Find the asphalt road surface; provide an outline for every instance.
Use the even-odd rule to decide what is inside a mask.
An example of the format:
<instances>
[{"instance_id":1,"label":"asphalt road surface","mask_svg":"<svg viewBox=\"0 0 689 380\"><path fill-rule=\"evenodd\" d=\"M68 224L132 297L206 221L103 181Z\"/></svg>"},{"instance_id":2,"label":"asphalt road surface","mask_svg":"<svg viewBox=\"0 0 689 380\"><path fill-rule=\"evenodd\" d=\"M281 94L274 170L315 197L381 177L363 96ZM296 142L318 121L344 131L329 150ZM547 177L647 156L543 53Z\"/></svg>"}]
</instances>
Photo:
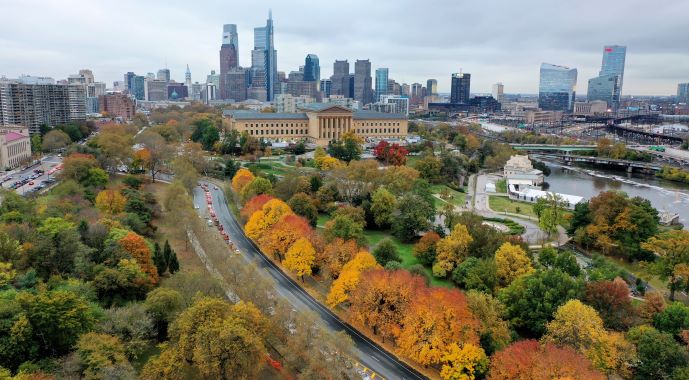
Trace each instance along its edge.
<instances>
[{"instance_id":1,"label":"asphalt road surface","mask_svg":"<svg viewBox=\"0 0 689 380\"><path fill-rule=\"evenodd\" d=\"M1 186L6 189L9 189L9 186L20 179L27 178L34 174L33 170L38 169L44 170L44 173L35 179L31 180L33 185L27 183L14 190L21 195L25 195L31 193L41 182L50 178L54 178L59 172L52 175L48 175L48 171L62 163L62 158L55 155L49 155L43 157L40 164L26 169L5 174L0 178L6 178L11 176L11 179L2 182Z\"/></svg>"},{"instance_id":2,"label":"asphalt road surface","mask_svg":"<svg viewBox=\"0 0 689 380\"><path fill-rule=\"evenodd\" d=\"M404 364L382 349L349 325L341 320L325 306L321 304L308 294L295 282L279 270L276 265L262 255L255 245L247 238L234 216L228 208L226 199L221 189L215 190L213 183L208 183L210 192L212 196L213 207L219 220L235 245L239 249L246 260L255 262L266 276L272 281L276 291L283 297L297 310L310 310L320 317L323 326L334 332L346 331L353 341L355 358L358 362L386 379L425 379L426 377ZM194 192L194 203L200 213L205 212L206 208L205 193L200 187L195 187Z\"/></svg>"}]
</instances>

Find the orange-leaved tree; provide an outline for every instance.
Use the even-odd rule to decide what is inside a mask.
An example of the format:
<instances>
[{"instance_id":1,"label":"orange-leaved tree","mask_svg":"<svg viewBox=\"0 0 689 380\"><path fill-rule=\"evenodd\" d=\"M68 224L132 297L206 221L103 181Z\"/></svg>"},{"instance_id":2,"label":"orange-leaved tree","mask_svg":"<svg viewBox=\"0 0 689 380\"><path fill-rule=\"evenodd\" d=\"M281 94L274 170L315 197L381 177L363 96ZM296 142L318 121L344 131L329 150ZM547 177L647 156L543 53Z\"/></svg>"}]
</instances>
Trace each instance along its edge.
<instances>
[{"instance_id":1,"label":"orange-leaved tree","mask_svg":"<svg viewBox=\"0 0 689 380\"><path fill-rule=\"evenodd\" d=\"M307 238L300 238L290 247L285 256L284 266L288 269L296 273L302 280L304 283L304 275L311 275L312 271L311 267L312 267L315 257L315 250Z\"/></svg>"},{"instance_id":2,"label":"orange-leaved tree","mask_svg":"<svg viewBox=\"0 0 689 380\"><path fill-rule=\"evenodd\" d=\"M295 242L301 238L308 238L313 233L309 222L304 218L294 214L284 214L277 223L272 226L268 231L259 238L259 245L266 254L272 254L281 262L289 249Z\"/></svg>"},{"instance_id":3,"label":"orange-leaved tree","mask_svg":"<svg viewBox=\"0 0 689 380\"><path fill-rule=\"evenodd\" d=\"M351 320L357 324L371 329L374 335L380 335L383 339L392 338L398 335L401 328L402 321L408 310L410 303L416 301L416 292L425 287L424 279L420 276L415 276L404 270L388 271L381 269L367 271L363 273L357 287L351 292L350 301L351 306L349 310Z\"/></svg>"},{"instance_id":4,"label":"orange-leaved tree","mask_svg":"<svg viewBox=\"0 0 689 380\"><path fill-rule=\"evenodd\" d=\"M439 364L452 343L464 344L469 343L479 346L479 338L477 332L480 326L478 322L470 310L466 298L462 292L456 289L451 289L436 287L432 287L419 290L407 310L402 323L404 327L400 331L397 341L401 353L424 366Z\"/></svg>"},{"instance_id":5,"label":"orange-leaved tree","mask_svg":"<svg viewBox=\"0 0 689 380\"><path fill-rule=\"evenodd\" d=\"M240 168L236 173L232 179L232 187L235 193L239 195L242 189L252 181L254 180L255 176L249 170L244 168Z\"/></svg>"},{"instance_id":6,"label":"orange-leaved tree","mask_svg":"<svg viewBox=\"0 0 689 380\"><path fill-rule=\"evenodd\" d=\"M244 205L240 211L240 215L243 221L244 222L248 221L252 214L257 211L261 209L266 203L272 199L276 198L272 196L267 194L262 194L256 196L252 198Z\"/></svg>"},{"instance_id":7,"label":"orange-leaved tree","mask_svg":"<svg viewBox=\"0 0 689 380\"><path fill-rule=\"evenodd\" d=\"M292 211L286 203L278 199L272 199L264 204L261 210L254 212L245 226L245 231L248 237L257 241L286 214L292 214Z\"/></svg>"},{"instance_id":8,"label":"orange-leaved tree","mask_svg":"<svg viewBox=\"0 0 689 380\"><path fill-rule=\"evenodd\" d=\"M130 232L118 241L123 250L130 254L136 261L144 273L146 273L151 283L155 285L158 281L158 275L156 267L152 259L152 254L150 249L143 237L133 232Z\"/></svg>"},{"instance_id":9,"label":"orange-leaved tree","mask_svg":"<svg viewBox=\"0 0 689 380\"><path fill-rule=\"evenodd\" d=\"M584 380L603 380L604 376L594 369L591 362L572 348L567 346L559 347L551 343L541 344L534 340L523 340L512 344L492 356L487 379L492 380L549 380L554 378L561 379Z\"/></svg>"},{"instance_id":10,"label":"orange-leaved tree","mask_svg":"<svg viewBox=\"0 0 689 380\"><path fill-rule=\"evenodd\" d=\"M440 372L441 378L445 380L454 380L458 379L467 380L473 380L478 376L483 375L488 368L489 360L484 351L481 347L470 343L466 343L460 346L456 343L452 343L442 358L443 365Z\"/></svg>"},{"instance_id":11,"label":"orange-leaved tree","mask_svg":"<svg viewBox=\"0 0 689 380\"><path fill-rule=\"evenodd\" d=\"M359 250L357 242L354 240L346 240L339 238L337 238L326 244L322 256L324 262L325 268L332 279L336 279L339 277L344 265L352 260Z\"/></svg>"},{"instance_id":12,"label":"orange-leaved tree","mask_svg":"<svg viewBox=\"0 0 689 380\"><path fill-rule=\"evenodd\" d=\"M117 214L124 211L125 206L127 201L125 197L123 196L119 190L106 189L98 193L95 200L96 207L102 212L109 214Z\"/></svg>"},{"instance_id":13,"label":"orange-leaved tree","mask_svg":"<svg viewBox=\"0 0 689 380\"><path fill-rule=\"evenodd\" d=\"M360 280L362 272L369 269L381 269L374 256L367 252L363 251L356 254L354 258L343 266L338 278L334 281L332 285L326 301L330 307L334 307L344 302L348 301L350 292L356 288Z\"/></svg>"}]
</instances>

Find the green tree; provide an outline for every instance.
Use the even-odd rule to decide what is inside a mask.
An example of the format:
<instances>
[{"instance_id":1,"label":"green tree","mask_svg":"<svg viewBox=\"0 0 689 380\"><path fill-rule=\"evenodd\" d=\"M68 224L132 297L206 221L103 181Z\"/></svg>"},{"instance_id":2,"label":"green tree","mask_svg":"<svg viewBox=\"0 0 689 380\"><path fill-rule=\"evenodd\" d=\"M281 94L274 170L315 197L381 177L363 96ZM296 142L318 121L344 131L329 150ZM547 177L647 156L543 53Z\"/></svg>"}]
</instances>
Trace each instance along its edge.
<instances>
[{"instance_id":1,"label":"green tree","mask_svg":"<svg viewBox=\"0 0 689 380\"><path fill-rule=\"evenodd\" d=\"M432 204L418 194L411 193L407 193L398 200L397 207L399 215L393 225L393 234L403 241L410 241L416 237L419 232L428 230L430 226L430 222L435 214L435 210Z\"/></svg>"},{"instance_id":2,"label":"green tree","mask_svg":"<svg viewBox=\"0 0 689 380\"><path fill-rule=\"evenodd\" d=\"M674 301L675 291L683 285L686 289L689 275L689 231L683 230L670 230L659 234L650 238L647 242L641 244L642 248L655 253L658 257L653 266L656 273L663 279L668 279L668 286L670 289L670 300Z\"/></svg>"},{"instance_id":3,"label":"green tree","mask_svg":"<svg viewBox=\"0 0 689 380\"><path fill-rule=\"evenodd\" d=\"M441 168L442 166L440 160L432 154L426 154L414 164L414 168L420 173L421 177L429 182L433 183L437 183L441 182Z\"/></svg>"},{"instance_id":4,"label":"green tree","mask_svg":"<svg viewBox=\"0 0 689 380\"><path fill-rule=\"evenodd\" d=\"M397 248L392 240L387 237L379 242L373 250L373 255L378 263L382 266L386 266L389 262L401 262Z\"/></svg>"},{"instance_id":5,"label":"green tree","mask_svg":"<svg viewBox=\"0 0 689 380\"><path fill-rule=\"evenodd\" d=\"M363 140L351 131L343 134L339 140L329 143L328 152L331 156L346 162L349 162L353 160L360 160L362 151L363 151L362 146Z\"/></svg>"},{"instance_id":6,"label":"green tree","mask_svg":"<svg viewBox=\"0 0 689 380\"><path fill-rule=\"evenodd\" d=\"M392 224L393 220L393 215L396 205L396 199L394 195L384 188L380 187L372 194L371 211L373 214L375 224L379 227L386 227Z\"/></svg>"},{"instance_id":7,"label":"green tree","mask_svg":"<svg viewBox=\"0 0 689 380\"><path fill-rule=\"evenodd\" d=\"M327 239L332 240L336 238L340 238L344 240L360 240L363 236L363 231L364 227L362 222L353 220L350 216L344 215L337 215L326 223L324 232Z\"/></svg>"},{"instance_id":8,"label":"green tree","mask_svg":"<svg viewBox=\"0 0 689 380\"><path fill-rule=\"evenodd\" d=\"M123 344L117 337L105 334L91 332L81 336L78 341L76 347L77 354L79 358L82 370L83 378L87 380L96 380L108 378L133 378L135 373L125 354L125 349Z\"/></svg>"},{"instance_id":9,"label":"green tree","mask_svg":"<svg viewBox=\"0 0 689 380\"><path fill-rule=\"evenodd\" d=\"M288 204L294 213L303 217L309 221L309 224L315 227L317 223L318 215L318 211L311 197L305 193L301 192L296 194L289 199Z\"/></svg>"},{"instance_id":10,"label":"green tree","mask_svg":"<svg viewBox=\"0 0 689 380\"><path fill-rule=\"evenodd\" d=\"M242 202L245 202L257 195L263 194L267 194L271 193L272 189L272 183L268 179L261 177L256 177L247 185L243 187L240 194Z\"/></svg>"},{"instance_id":11,"label":"green tree","mask_svg":"<svg viewBox=\"0 0 689 380\"><path fill-rule=\"evenodd\" d=\"M689 329L689 307L686 306L679 302L674 302L669 305L661 312L653 316L653 324L659 331L666 332L674 336L678 336L681 331Z\"/></svg>"},{"instance_id":12,"label":"green tree","mask_svg":"<svg viewBox=\"0 0 689 380\"><path fill-rule=\"evenodd\" d=\"M163 251L163 256L164 260L167 265L167 268L171 275L179 271L179 264L178 259L176 253L172 249L170 245L168 240L166 240Z\"/></svg>"},{"instance_id":13,"label":"green tree","mask_svg":"<svg viewBox=\"0 0 689 380\"><path fill-rule=\"evenodd\" d=\"M679 345L670 334L660 332L653 328L645 326L640 326L631 329L627 335L628 339L637 346L638 363L635 369L635 379L670 379L674 371L685 366L689 358L686 348Z\"/></svg>"},{"instance_id":14,"label":"green tree","mask_svg":"<svg viewBox=\"0 0 689 380\"><path fill-rule=\"evenodd\" d=\"M147 312L152 318L157 332L158 340L162 341L166 339L169 325L184 307L182 295L177 291L171 288L159 287L148 293L144 304Z\"/></svg>"},{"instance_id":15,"label":"green tree","mask_svg":"<svg viewBox=\"0 0 689 380\"><path fill-rule=\"evenodd\" d=\"M557 231L557 226L561 223L565 208L564 202L560 196L549 192L546 198L546 206L539 215L539 227L547 233L549 238L553 232Z\"/></svg>"},{"instance_id":16,"label":"green tree","mask_svg":"<svg viewBox=\"0 0 689 380\"><path fill-rule=\"evenodd\" d=\"M500 291L499 298L507 308L507 314L514 326L538 337L545 332L546 323L552 319L553 314L559 306L570 300L580 297L583 282L566 274L558 269L552 270L538 270L532 274L518 278L507 287Z\"/></svg>"},{"instance_id":17,"label":"green tree","mask_svg":"<svg viewBox=\"0 0 689 380\"><path fill-rule=\"evenodd\" d=\"M451 280L461 288L469 290L476 290L492 294L498 286L497 269L494 260L490 259L481 259L474 257L468 257L457 266L452 273Z\"/></svg>"},{"instance_id":18,"label":"green tree","mask_svg":"<svg viewBox=\"0 0 689 380\"><path fill-rule=\"evenodd\" d=\"M152 259L159 275L162 275L167 269L167 264L165 261L163 253L158 242L155 242L152 257Z\"/></svg>"}]
</instances>

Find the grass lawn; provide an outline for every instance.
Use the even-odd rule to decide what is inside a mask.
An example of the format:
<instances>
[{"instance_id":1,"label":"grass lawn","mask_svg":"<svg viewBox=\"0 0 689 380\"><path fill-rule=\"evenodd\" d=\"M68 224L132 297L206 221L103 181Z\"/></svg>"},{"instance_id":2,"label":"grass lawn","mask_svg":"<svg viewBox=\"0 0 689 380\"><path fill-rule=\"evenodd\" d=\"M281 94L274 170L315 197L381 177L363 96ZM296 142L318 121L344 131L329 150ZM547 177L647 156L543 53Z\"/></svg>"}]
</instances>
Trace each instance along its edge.
<instances>
[{"instance_id":1,"label":"grass lawn","mask_svg":"<svg viewBox=\"0 0 689 380\"><path fill-rule=\"evenodd\" d=\"M390 238L396 246L401 259L403 267L407 268L416 264L420 264L415 256L413 255L412 244L401 243L396 237L392 236L389 232L383 231L365 230L364 235L368 243L371 253L377 243L386 238ZM430 268L424 266L424 270L430 279L431 279L430 284L434 286L453 287L449 280L442 279L438 279L432 276L432 272Z\"/></svg>"},{"instance_id":2,"label":"grass lawn","mask_svg":"<svg viewBox=\"0 0 689 380\"><path fill-rule=\"evenodd\" d=\"M496 181L495 186L496 184L496 191L499 193L507 193L507 183L506 179L499 179L501 180Z\"/></svg>"},{"instance_id":3,"label":"grass lawn","mask_svg":"<svg viewBox=\"0 0 689 380\"><path fill-rule=\"evenodd\" d=\"M418 161L421 157L421 155L413 155L415 156L409 155L408 157L407 155L406 166L413 167L417 160Z\"/></svg>"},{"instance_id":4,"label":"grass lawn","mask_svg":"<svg viewBox=\"0 0 689 380\"><path fill-rule=\"evenodd\" d=\"M431 185L431 189L434 194L440 194L445 189L450 198L446 199L441 199L435 198L434 201L436 207L440 207L445 203L449 203L455 206L464 206L466 197L465 193L459 192L445 185Z\"/></svg>"},{"instance_id":5,"label":"grass lawn","mask_svg":"<svg viewBox=\"0 0 689 380\"><path fill-rule=\"evenodd\" d=\"M323 213L319 213L317 220L317 227L322 228L324 228L325 227L325 223L331 219L332 217L328 214Z\"/></svg>"},{"instance_id":6,"label":"grass lawn","mask_svg":"<svg viewBox=\"0 0 689 380\"><path fill-rule=\"evenodd\" d=\"M533 209L533 205L529 203L516 201L510 199L506 197L498 196L489 196L489 205L492 210L499 213L507 211L507 212L512 213L519 214L531 217L537 217ZM519 210L516 208L519 207Z\"/></svg>"},{"instance_id":7,"label":"grass lawn","mask_svg":"<svg viewBox=\"0 0 689 380\"><path fill-rule=\"evenodd\" d=\"M250 163L245 166L248 168L255 168L259 171L266 173L271 174L278 176L283 176L293 174L295 170L302 170L300 169L313 170L310 168L297 168L296 166L288 165L276 159L264 159L259 162L254 163Z\"/></svg>"},{"instance_id":8,"label":"grass lawn","mask_svg":"<svg viewBox=\"0 0 689 380\"><path fill-rule=\"evenodd\" d=\"M656 289L664 292L667 291L666 283L658 278L658 277L650 273L648 269L638 262L628 262L620 258L613 257L607 256L603 256L605 260L606 260L638 277L647 282Z\"/></svg>"}]
</instances>

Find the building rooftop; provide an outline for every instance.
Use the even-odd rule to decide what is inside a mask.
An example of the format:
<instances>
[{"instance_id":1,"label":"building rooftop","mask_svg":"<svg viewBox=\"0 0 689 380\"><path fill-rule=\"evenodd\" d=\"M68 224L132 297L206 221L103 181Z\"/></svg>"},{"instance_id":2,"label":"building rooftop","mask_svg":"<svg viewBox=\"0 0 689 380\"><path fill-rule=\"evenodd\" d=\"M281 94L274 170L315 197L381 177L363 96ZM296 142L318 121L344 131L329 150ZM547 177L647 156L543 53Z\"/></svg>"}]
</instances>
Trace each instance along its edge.
<instances>
[{"instance_id":1,"label":"building rooftop","mask_svg":"<svg viewBox=\"0 0 689 380\"><path fill-rule=\"evenodd\" d=\"M398 114L378 112L375 111L363 110L353 112L353 119L392 119L396 120L403 119L407 119L406 115L402 114Z\"/></svg>"},{"instance_id":2,"label":"building rooftop","mask_svg":"<svg viewBox=\"0 0 689 380\"><path fill-rule=\"evenodd\" d=\"M5 136L5 140L6 142L10 142L18 140L24 138L28 138L28 136L15 132L14 132L11 131L4 134Z\"/></svg>"},{"instance_id":3,"label":"building rooftop","mask_svg":"<svg viewBox=\"0 0 689 380\"><path fill-rule=\"evenodd\" d=\"M252 111L241 110L237 110L237 111L226 114L224 110L223 115L226 116L230 116L236 120L279 120L283 119L294 120L308 120L307 114L303 113L267 113Z\"/></svg>"},{"instance_id":4,"label":"building rooftop","mask_svg":"<svg viewBox=\"0 0 689 380\"><path fill-rule=\"evenodd\" d=\"M247 110L223 110L223 116L227 117L231 117L236 120L276 120L280 119L299 120L308 120L308 116L304 112L298 113L265 113ZM359 110L355 111L351 111L353 119L359 120L374 119L391 119L393 120L406 119L406 116L402 114L395 114L364 110L363 112ZM343 108L343 107L331 104L317 103L311 103L298 107L309 112L318 112L333 107Z\"/></svg>"}]
</instances>

